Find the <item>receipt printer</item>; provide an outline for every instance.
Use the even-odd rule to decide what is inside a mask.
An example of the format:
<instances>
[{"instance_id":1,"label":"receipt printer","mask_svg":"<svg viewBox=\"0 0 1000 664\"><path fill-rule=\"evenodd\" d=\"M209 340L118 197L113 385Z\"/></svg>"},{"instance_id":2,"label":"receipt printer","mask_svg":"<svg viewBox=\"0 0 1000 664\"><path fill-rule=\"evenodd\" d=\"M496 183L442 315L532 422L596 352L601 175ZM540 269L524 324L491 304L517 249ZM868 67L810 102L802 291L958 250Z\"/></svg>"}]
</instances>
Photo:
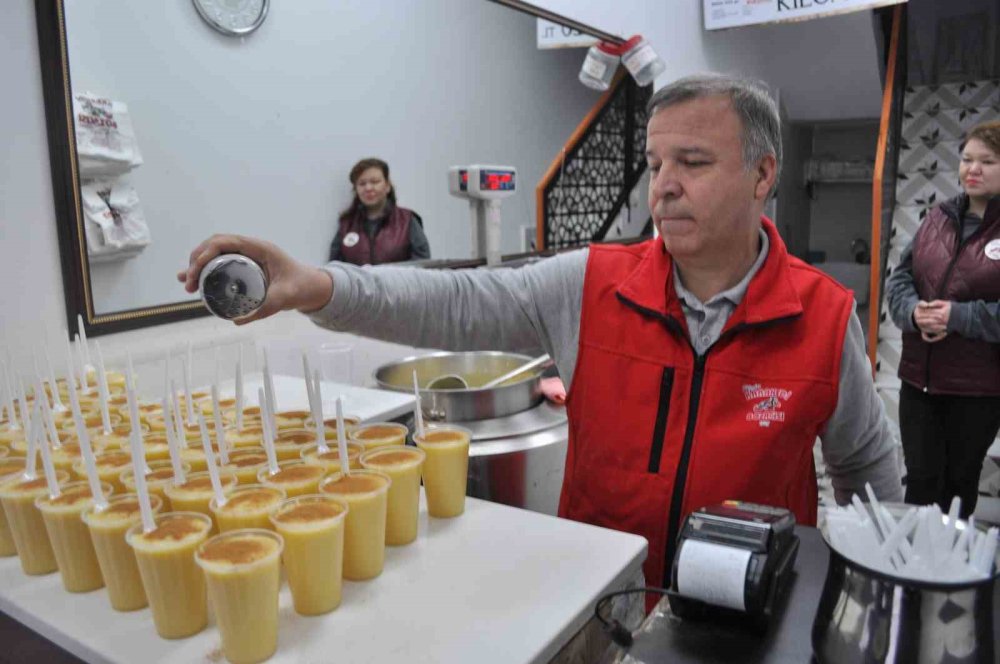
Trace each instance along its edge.
<instances>
[{"instance_id":1,"label":"receipt printer","mask_svg":"<svg viewBox=\"0 0 1000 664\"><path fill-rule=\"evenodd\" d=\"M672 612L683 619L710 619L724 615L748 622L758 628L766 628L776 604L789 584L800 541L794 532L795 516L787 509L730 500L717 505L700 509L688 515L679 536L671 573L671 592L668 596Z\"/></svg>"}]
</instances>

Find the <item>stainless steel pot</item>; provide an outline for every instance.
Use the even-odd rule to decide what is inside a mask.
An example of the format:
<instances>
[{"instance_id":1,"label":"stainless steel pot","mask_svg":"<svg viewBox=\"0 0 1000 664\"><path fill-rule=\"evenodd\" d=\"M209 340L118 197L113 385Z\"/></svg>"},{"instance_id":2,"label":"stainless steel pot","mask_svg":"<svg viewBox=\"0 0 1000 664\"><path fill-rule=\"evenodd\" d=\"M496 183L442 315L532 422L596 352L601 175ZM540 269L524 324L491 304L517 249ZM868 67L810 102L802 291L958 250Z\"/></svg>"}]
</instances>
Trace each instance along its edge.
<instances>
[{"instance_id":1,"label":"stainless steel pot","mask_svg":"<svg viewBox=\"0 0 1000 664\"><path fill-rule=\"evenodd\" d=\"M828 545L830 557L827 575L812 630L813 653L819 663L933 663L942 662L995 663L993 624L993 592L997 574L985 579L963 583L931 583L893 577L868 568L844 557Z\"/></svg>"},{"instance_id":2,"label":"stainless steel pot","mask_svg":"<svg viewBox=\"0 0 1000 664\"><path fill-rule=\"evenodd\" d=\"M465 422L503 417L527 410L539 404L543 398L540 386L541 371L512 383L486 389L473 387L514 369L533 358L527 355L494 351L477 351L473 352L437 352L426 355L408 357L380 367L375 371L374 378L381 388L412 393L412 374L416 369L418 382L422 387L435 377L447 374L460 374L474 386L467 389L420 390L422 407L425 418L432 421Z\"/></svg>"}]
</instances>

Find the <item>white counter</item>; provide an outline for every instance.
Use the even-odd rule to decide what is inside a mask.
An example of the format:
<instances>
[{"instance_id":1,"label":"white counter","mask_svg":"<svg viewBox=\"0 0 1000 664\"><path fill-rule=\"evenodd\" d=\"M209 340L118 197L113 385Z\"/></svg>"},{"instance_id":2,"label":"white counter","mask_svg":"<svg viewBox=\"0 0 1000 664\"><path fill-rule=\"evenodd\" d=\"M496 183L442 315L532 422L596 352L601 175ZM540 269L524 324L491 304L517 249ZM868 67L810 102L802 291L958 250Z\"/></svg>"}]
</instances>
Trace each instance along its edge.
<instances>
[{"instance_id":1,"label":"white counter","mask_svg":"<svg viewBox=\"0 0 1000 664\"><path fill-rule=\"evenodd\" d=\"M344 662L515 663L548 661L586 622L600 593L619 587L637 573L646 555L645 539L470 498L465 515L451 520L428 519L422 503L419 539L409 546L387 549L385 572L369 582L345 582L342 605L329 615L307 618L294 613L287 585L281 589L278 651L270 663ZM25 577L16 557L0 559L0 609L87 662L134 664L138 662L222 662L221 642L214 626L188 639L170 642L156 636L149 609L128 613L113 612L103 590L78 595L64 592L58 573L42 577Z\"/></svg>"}]
</instances>

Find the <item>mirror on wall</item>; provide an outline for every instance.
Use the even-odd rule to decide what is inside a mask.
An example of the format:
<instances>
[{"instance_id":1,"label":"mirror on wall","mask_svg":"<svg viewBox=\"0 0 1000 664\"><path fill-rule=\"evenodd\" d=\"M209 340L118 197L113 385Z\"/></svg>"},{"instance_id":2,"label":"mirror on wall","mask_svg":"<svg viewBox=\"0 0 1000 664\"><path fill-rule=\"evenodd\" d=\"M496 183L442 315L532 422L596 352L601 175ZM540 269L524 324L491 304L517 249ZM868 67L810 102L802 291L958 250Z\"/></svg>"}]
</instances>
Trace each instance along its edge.
<instances>
[{"instance_id":1,"label":"mirror on wall","mask_svg":"<svg viewBox=\"0 0 1000 664\"><path fill-rule=\"evenodd\" d=\"M303 262L325 263L340 213L352 202L349 168L362 157L378 156L388 162L399 204L420 214L434 258L469 259L472 249L468 204L448 195L447 168L461 163L509 164L518 168L519 193L503 202L503 253L521 252L535 225L534 186L599 95L577 83L581 50L537 50L535 18L485 0L371 0L334 3L318 0L271 4L262 20L257 12L270 4L259 0L240 3L196 2L137 3L126 0L66 0L36 4L43 78L69 327L74 332L78 312L91 334L101 334L204 315L206 310L174 280L192 248L213 233L241 233L269 239Z\"/></svg>"}]
</instances>

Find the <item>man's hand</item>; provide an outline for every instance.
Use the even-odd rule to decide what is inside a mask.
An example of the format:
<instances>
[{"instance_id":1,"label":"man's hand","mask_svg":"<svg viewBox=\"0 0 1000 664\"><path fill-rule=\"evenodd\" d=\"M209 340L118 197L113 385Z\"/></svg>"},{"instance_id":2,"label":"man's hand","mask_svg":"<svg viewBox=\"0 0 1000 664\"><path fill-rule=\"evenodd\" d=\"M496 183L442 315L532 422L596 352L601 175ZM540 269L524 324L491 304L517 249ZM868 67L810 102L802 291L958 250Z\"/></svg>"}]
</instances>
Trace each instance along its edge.
<instances>
[{"instance_id":1,"label":"man's hand","mask_svg":"<svg viewBox=\"0 0 1000 664\"><path fill-rule=\"evenodd\" d=\"M208 262L220 254L229 253L241 254L257 262L264 270L268 280L268 290L263 306L253 314L233 321L239 326L274 314L280 311L293 309L308 313L321 308L330 300L333 290L332 277L323 270L297 262L275 245L261 240L235 235L215 235L200 244L191 252L187 269L179 272L177 277L189 294L197 291L201 271Z\"/></svg>"},{"instance_id":2,"label":"man's hand","mask_svg":"<svg viewBox=\"0 0 1000 664\"><path fill-rule=\"evenodd\" d=\"M916 306L913 315L914 322L920 330L925 341L938 341L947 334L947 326L951 310L951 305L950 301L935 300L930 302L919 301Z\"/></svg>"}]
</instances>

